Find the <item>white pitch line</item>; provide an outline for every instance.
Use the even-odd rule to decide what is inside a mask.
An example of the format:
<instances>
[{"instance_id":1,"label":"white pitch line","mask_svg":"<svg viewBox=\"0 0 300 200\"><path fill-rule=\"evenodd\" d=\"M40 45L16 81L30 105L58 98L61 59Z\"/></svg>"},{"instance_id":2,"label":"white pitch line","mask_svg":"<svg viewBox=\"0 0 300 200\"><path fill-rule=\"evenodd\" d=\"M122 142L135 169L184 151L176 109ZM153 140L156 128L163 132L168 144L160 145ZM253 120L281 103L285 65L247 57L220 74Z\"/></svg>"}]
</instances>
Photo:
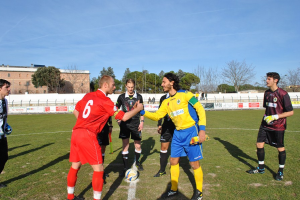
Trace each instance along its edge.
<instances>
[{"instance_id":1,"label":"white pitch line","mask_svg":"<svg viewBox=\"0 0 300 200\"><path fill-rule=\"evenodd\" d=\"M138 179L134 180L136 181L130 181L130 183L128 191L128 200L134 200L136 199L135 194L136 194L136 190L137 182L140 180ZM135 161L132 167L134 170L138 171L136 166L135 163Z\"/></svg>"},{"instance_id":2,"label":"white pitch line","mask_svg":"<svg viewBox=\"0 0 300 200\"><path fill-rule=\"evenodd\" d=\"M64 131L48 132L33 133L23 134L12 134L8 136L10 137L20 136L37 135L51 133L70 133L73 131L71 130L69 131ZM228 129L237 130L250 130L257 131L260 129L253 129L237 128L206 128L206 130L214 129L223 130L221 129L226 130L230 130ZM157 130L157 128L144 128L144 130ZM300 131L291 131L287 130L284 132L294 132L296 133L300 132ZM118 128L117 128L113 130L115 130L116 131L120 129Z\"/></svg>"},{"instance_id":3,"label":"white pitch line","mask_svg":"<svg viewBox=\"0 0 300 200\"><path fill-rule=\"evenodd\" d=\"M260 129L251 129L237 128L207 128L207 130L212 129L217 129L221 130L224 129L229 130L227 129L241 130L253 130L257 131ZM285 130L285 132L300 132L300 131L293 131Z\"/></svg>"},{"instance_id":4,"label":"white pitch line","mask_svg":"<svg viewBox=\"0 0 300 200\"><path fill-rule=\"evenodd\" d=\"M49 132L34 133L22 134L13 134L9 135L9 137L20 136L36 135L40 134L55 133L68 132L72 132L72 130L70 131L63 131Z\"/></svg>"}]
</instances>

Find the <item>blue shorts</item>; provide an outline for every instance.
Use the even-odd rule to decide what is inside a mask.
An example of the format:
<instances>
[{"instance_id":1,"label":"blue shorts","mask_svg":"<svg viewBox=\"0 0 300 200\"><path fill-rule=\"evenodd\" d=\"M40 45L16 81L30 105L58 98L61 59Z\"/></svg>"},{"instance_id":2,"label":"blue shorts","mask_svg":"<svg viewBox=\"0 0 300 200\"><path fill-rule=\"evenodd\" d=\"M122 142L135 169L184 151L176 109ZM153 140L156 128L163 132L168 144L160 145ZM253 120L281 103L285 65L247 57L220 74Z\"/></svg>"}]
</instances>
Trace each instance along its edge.
<instances>
[{"instance_id":1,"label":"blue shorts","mask_svg":"<svg viewBox=\"0 0 300 200\"><path fill-rule=\"evenodd\" d=\"M188 156L190 162L196 161L202 159L203 159L202 152L202 143L197 145L190 145L190 140L191 142L192 137L198 136L198 128L196 125L189 128L182 130L177 130L175 129L171 145L171 157L175 158L177 157L181 157Z\"/></svg>"}]
</instances>

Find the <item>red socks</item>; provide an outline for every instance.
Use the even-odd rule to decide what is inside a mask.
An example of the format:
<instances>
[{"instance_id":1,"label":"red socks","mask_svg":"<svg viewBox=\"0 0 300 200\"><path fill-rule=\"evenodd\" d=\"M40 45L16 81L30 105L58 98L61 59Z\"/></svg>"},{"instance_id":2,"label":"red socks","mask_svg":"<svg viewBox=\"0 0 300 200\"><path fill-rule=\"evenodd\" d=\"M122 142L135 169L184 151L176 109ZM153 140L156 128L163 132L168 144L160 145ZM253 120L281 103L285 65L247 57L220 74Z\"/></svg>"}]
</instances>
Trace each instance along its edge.
<instances>
[{"instance_id":1,"label":"red socks","mask_svg":"<svg viewBox=\"0 0 300 200\"><path fill-rule=\"evenodd\" d=\"M103 176L104 172L102 171L94 171L92 180L92 184L94 196L94 200L99 200L101 199L101 195L103 186Z\"/></svg>"},{"instance_id":2,"label":"red socks","mask_svg":"<svg viewBox=\"0 0 300 200\"><path fill-rule=\"evenodd\" d=\"M77 174L79 170L80 169L75 169L71 167L68 174L67 179L67 186L68 196L67 198L71 200L74 199L74 191L77 179Z\"/></svg>"}]
</instances>

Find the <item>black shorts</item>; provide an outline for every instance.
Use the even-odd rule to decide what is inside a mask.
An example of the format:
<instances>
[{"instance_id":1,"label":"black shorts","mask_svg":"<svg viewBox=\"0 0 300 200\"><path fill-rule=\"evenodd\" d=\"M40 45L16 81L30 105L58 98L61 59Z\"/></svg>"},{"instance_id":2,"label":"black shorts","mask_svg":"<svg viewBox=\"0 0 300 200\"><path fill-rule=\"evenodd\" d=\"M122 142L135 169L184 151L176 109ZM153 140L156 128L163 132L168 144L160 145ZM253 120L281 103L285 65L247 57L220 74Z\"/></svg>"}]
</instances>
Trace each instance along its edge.
<instances>
[{"instance_id":1,"label":"black shorts","mask_svg":"<svg viewBox=\"0 0 300 200\"><path fill-rule=\"evenodd\" d=\"M130 123L121 121L123 122L120 123L120 131L119 138L124 139L126 139L130 137L131 134L131 139L140 141L142 139L142 135L141 131L138 131L139 124L139 120L135 121L131 120Z\"/></svg>"},{"instance_id":2,"label":"black shorts","mask_svg":"<svg viewBox=\"0 0 300 200\"><path fill-rule=\"evenodd\" d=\"M265 128L261 126L258 133L257 139L257 143L266 142L264 143L271 145L269 146L273 146L277 148L284 147L284 132L286 131L273 131Z\"/></svg>"},{"instance_id":3,"label":"black shorts","mask_svg":"<svg viewBox=\"0 0 300 200\"><path fill-rule=\"evenodd\" d=\"M171 142L172 140L173 135L174 131L174 129L166 129L164 130L163 128L161 135L160 142L164 143L167 142Z\"/></svg>"},{"instance_id":4,"label":"black shorts","mask_svg":"<svg viewBox=\"0 0 300 200\"><path fill-rule=\"evenodd\" d=\"M105 146L109 145L109 128L108 124L106 124L100 133L97 134L97 138L99 145L105 145Z\"/></svg>"},{"instance_id":5,"label":"black shorts","mask_svg":"<svg viewBox=\"0 0 300 200\"><path fill-rule=\"evenodd\" d=\"M3 169L5 164L8 159L8 147L7 138L5 136L6 135L1 136L0 143L0 174Z\"/></svg>"}]
</instances>

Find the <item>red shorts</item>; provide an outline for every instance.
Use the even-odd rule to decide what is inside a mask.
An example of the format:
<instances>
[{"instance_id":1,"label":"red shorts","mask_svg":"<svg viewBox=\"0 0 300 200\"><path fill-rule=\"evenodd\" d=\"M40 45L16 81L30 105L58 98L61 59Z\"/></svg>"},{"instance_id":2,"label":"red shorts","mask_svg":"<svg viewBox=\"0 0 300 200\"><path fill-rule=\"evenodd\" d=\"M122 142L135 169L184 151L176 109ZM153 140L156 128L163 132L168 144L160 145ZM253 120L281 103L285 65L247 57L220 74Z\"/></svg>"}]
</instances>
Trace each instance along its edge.
<instances>
[{"instance_id":1,"label":"red shorts","mask_svg":"<svg viewBox=\"0 0 300 200\"><path fill-rule=\"evenodd\" d=\"M73 130L71 140L70 154L69 161L72 162L81 162L81 164L89 163L90 165L103 164L101 149L100 145L98 143L96 134L87 130L88 129L75 129L77 130Z\"/></svg>"}]
</instances>

